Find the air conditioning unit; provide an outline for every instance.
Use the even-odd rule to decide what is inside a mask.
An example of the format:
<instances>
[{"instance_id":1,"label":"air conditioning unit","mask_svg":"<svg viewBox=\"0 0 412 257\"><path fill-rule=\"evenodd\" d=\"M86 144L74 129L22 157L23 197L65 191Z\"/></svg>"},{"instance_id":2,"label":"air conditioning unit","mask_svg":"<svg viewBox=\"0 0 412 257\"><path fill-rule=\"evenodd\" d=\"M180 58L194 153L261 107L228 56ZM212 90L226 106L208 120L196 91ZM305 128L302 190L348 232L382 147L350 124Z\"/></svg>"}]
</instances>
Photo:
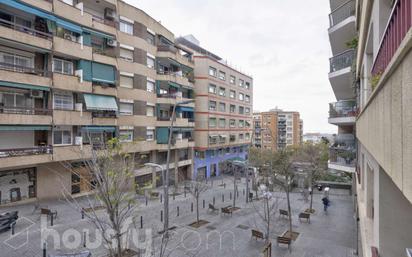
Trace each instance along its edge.
<instances>
[{"instance_id":1,"label":"air conditioning unit","mask_svg":"<svg viewBox=\"0 0 412 257\"><path fill-rule=\"evenodd\" d=\"M36 98L42 98L43 96L43 91L37 90L31 90L30 95L31 97Z\"/></svg>"},{"instance_id":2,"label":"air conditioning unit","mask_svg":"<svg viewBox=\"0 0 412 257\"><path fill-rule=\"evenodd\" d=\"M105 13L104 17L107 19L111 20L115 20L116 16L116 14L114 10L109 8L105 8Z\"/></svg>"},{"instance_id":3,"label":"air conditioning unit","mask_svg":"<svg viewBox=\"0 0 412 257\"><path fill-rule=\"evenodd\" d=\"M65 33L64 35L64 39L72 41L76 41L76 37L68 33Z\"/></svg>"},{"instance_id":4,"label":"air conditioning unit","mask_svg":"<svg viewBox=\"0 0 412 257\"><path fill-rule=\"evenodd\" d=\"M117 41L113 39L108 39L107 41L107 45L113 47L117 47Z\"/></svg>"}]
</instances>

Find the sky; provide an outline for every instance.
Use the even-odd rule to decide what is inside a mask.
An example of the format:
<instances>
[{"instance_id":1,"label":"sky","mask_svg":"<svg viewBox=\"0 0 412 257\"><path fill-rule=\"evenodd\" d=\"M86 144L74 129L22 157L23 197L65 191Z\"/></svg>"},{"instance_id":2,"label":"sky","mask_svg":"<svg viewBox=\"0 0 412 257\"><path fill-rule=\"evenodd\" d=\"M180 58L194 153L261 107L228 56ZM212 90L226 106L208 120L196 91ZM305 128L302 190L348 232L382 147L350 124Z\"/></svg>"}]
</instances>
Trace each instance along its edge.
<instances>
[{"instance_id":1,"label":"sky","mask_svg":"<svg viewBox=\"0 0 412 257\"><path fill-rule=\"evenodd\" d=\"M311 132L336 133L337 127L327 123L328 113L328 103L336 101L331 87L328 80L329 60L331 53L327 31L329 24L328 15L330 11L328 1L322 0L215 0L125 0L129 3L144 11L174 33L175 37L192 34L200 41L200 45L221 57L233 66L248 74L252 74L254 81L254 90L253 107L255 111L265 111L277 107L284 110L299 111L304 122L304 133Z\"/></svg>"}]
</instances>

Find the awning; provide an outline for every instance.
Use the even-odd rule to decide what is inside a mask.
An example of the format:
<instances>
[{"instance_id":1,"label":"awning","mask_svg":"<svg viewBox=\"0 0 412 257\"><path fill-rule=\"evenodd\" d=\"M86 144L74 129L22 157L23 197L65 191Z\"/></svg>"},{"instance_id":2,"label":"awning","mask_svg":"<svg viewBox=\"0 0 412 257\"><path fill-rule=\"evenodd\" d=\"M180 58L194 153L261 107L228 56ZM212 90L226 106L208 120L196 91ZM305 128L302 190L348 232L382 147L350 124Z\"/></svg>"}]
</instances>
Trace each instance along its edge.
<instances>
[{"instance_id":1,"label":"awning","mask_svg":"<svg viewBox=\"0 0 412 257\"><path fill-rule=\"evenodd\" d=\"M114 36L110 35L100 32L93 30L83 27L82 29L83 31L91 34L96 36L108 39L114 39Z\"/></svg>"},{"instance_id":2,"label":"awning","mask_svg":"<svg viewBox=\"0 0 412 257\"><path fill-rule=\"evenodd\" d=\"M169 81L168 80L168 84L171 88L172 87L179 89L181 86L182 85Z\"/></svg>"},{"instance_id":3,"label":"awning","mask_svg":"<svg viewBox=\"0 0 412 257\"><path fill-rule=\"evenodd\" d=\"M79 26L70 22L57 18L55 18L55 20L58 26L62 27L73 32L77 33L82 34L82 28Z\"/></svg>"},{"instance_id":4,"label":"awning","mask_svg":"<svg viewBox=\"0 0 412 257\"><path fill-rule=\"evenodd\" d=\"M84 99L86 104L86 108L87 110L108 111L118 111L118 108L117 103L115 97L111 96L107 96L88 94L84 94Z\"/></svg>"},{"instance_id":5,"label":"awning","mask_svg":"<svg viewBox=\"0 0 412 257\"><path fill-rule=\"evenodd\" d=\"M83 132L115 132L116 130L116 128L115 127L107 126L84 126L86 127L82 127L81 130Z\"/></svg>"},{"instance_id":6,"label":"awning","mask_svg":"<svg viewBox=\"0 0 412 257\"><path fill-rule=\"evenodd\" d=\"M193 107L177 106L176 109L177 112L194 112L194 111Z\"/></svg>"},{"instance_id":7,"label":"awning","mask_svg":"<svg viewBox=\"0 0 412 257\"><path fill-rule=\"evenodd\" d=\"M55 17L52 15L45 12L39 10L35 8L25 5L14 0L0 0L0 3L13 7L21 11L33 14L34 15L47 19L55 21Z\"/></svg>"},{"instance_id":8,"label":"awning","mask_svg":"<svg viewBox=\"0 0 412 257\"><path fill-rule=\"evenodd\" d=\"M50 88L48 87L39 86L27 84L11 82L4 81L0 81L0 86L10 87L17 88L28 89L35 90L50 91Z\"/></svg>"},{"instance_id":9,"label":"awning","mask_svg":"<svg viewBox=\"0 0 412 257\"><path fill-rule=\"evenodd\" d=\"M47 131L51 130L51 126L40 126L42 125L37 126L33 126L15 125L8 125L6 126L0 126L0 131Z\"/></svg>"},{"instance_id":10,"label":"awning","mask_svg":"<svg viewBox=\"0 0 412 257\"><path fill-rule=\"evenodd\" d=\"M179 129L183 132L193 132L194 128L181 128Z\"/></svg>"}]
</instances>

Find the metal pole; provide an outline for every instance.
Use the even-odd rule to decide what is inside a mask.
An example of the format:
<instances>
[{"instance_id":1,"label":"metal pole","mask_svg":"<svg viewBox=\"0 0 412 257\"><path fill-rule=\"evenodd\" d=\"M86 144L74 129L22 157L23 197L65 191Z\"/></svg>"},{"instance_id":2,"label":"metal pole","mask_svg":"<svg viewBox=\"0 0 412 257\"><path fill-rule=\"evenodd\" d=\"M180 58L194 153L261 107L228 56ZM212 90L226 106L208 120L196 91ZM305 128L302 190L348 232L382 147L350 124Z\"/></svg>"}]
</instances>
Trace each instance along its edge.
<instances>
[{"instance_id":1,"label":"metal pole","mask_svg":"<svg viewBox=\"0 0 412 257\"><path fill-rule=\"evenodd\" d=\"M246 193L247 193L246 195L248 196L249 194L249 168L248 166L250 165L246 164ZM250 202L249 201L248 198L247 196L246 198L246 203Z\"/></svg>"},{"instance_id":2,"label":"metal pole","mask_svg":"<svg viewBox=\"0 0 412 257\"><path fill-rule=\"evenodd\" d=\"M143 217L141 215L140 219L140 223L142 229L143 227Z\"/></svg>"},{"instance_id":3,"label":"metal pole","mask_svg":"<svg viewBox=\"0 0 412 257\"><path fill-rule=\"evenodd\" d=\"M46 247L46 242L44 242L43 245L43 250L42 248L43 252L43 257L47 257L47 255L46 250L47 252Z\"/></svg>"},{"instance_id":4,"label":"metal pole","mask_svg":"<svg viewBox=\"0 0 412 257\"><path fill-rule=\"evenodd\" d=\"M86 248L86 232L83 232L83 247Z\"/></svg>"},{"instance_id":5,"label":"metal pole","mask_svg":"<svg viewBox=\"0 0 412 257\"><path fill-rule=\"evenodd\" d=\"M177 216L179 216L179 206L177 206Z\"/></svg>"}]
</instances>

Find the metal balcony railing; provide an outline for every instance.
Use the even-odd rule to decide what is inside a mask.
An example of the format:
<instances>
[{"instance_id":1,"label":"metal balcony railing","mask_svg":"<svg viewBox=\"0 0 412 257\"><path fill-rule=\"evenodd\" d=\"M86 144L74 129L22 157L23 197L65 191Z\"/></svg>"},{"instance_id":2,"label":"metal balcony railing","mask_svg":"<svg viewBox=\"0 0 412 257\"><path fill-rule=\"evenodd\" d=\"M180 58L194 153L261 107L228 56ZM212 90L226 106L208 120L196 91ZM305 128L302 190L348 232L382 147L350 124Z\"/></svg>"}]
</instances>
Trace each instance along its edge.
<instances>
[{"instance_id":1,"label":"metal balcony railing","mask_svg":"<svg viewBox=\"0 0 412 257\"><path fill-rule=\"evenodd\" d=\"M355 50L353 49L349 49L337 55L330 58L330 73L335 72L343 69L352 66L355 55Z\"/></svg>"},{"instance_id":2,"label":"metal balcony railing","mask_svg":"<svg viewBox=\"0 0 412 257\"><path fill-rule=\"evenodd\" d=\"M350 0L338 7L329 14L330 27L332 27L350 17L355 15L356 7L356 1L352 0Z\"/></svg>"},{"instance_id":3,"label":"metal balcony railing","mask_svg":"<svg viewBox=\"0 0 412 257\"><path fill-rule=\"evenodd\" d=\"M2 19L0 19L0 26L6 27L12 29L16 31L22 32L34 36L48 40L52 41L53 36L52 34L40 31L30 28L24 26L19 24Z\"/></svg>"},{"instance_id":4,"label":"metal balcony railing","mask_svg":"<svg viewBox=\"0 0 412 257\"><path fill-rule=\"evenodd\" d=\"M329 104L329 118L348 117L356 117L358 112L358 110L357 105L355 100L346 100L344 101L340 101L332 103Z\"/></svg>"},{"instance_id":5,"label":"metal balcony railing","mask_svg":"<svg viewBox=\"0 0 412 257\"><path fill-rule=\"evenodd\" d=\"M4 70L22 73L30 74L34 75L47 77L51 77L52 72L45 70L32 67L18 65L2 62L0 62L0 70Z\"/></svg>"},{"instance_id":6,"label":"metal balcony railing","mask_svg":"<svg viewBox=\"0 0 412 257\"><path fill-rule=\"evenodd\" d=\"M171 45L161 44L157 46L157 50L160 51L167 51L172 53L175 54L177 53L177 48Z\"/></svg>"},{"instance_id":7,"label":"metal balcony railing","mask_svg":"<svg viewBox=\"0 0 412 257\"><path fill-rule=\"evenodd\" d=\"M0 158L14 157L23 156L37 155L44 154L52 154L53 152L53 148L52 146L48 146L44 145L46 146L35 146L30 148L26 148L6 149L0 149Z\"/></svg>"},{"instance_id":8,"label":"metal balcony railing","mask_svg":"<svg viewBox=\"0 0 412 257\"><path fill-rule=\"evenodd\" d=\"M412 26L412 2L409 0L397 0L393 7L386 29L382 37L379 49L372 68L372 75L376 75L384 72L387 67L398 49L402 41Z\"/></svg>"},{"instance_id":9,"label":"metal balcony railing","mask_svg":"<svg viewBox=\"0 0 412 257\"><path fill-rule=\"evenodd\" d=\"M52 109L34 108L25 107L15 106L0 106L0 113L9 114L14 114L33 115L52 115L53 110Z\"/></svg>"}]
</instances>

